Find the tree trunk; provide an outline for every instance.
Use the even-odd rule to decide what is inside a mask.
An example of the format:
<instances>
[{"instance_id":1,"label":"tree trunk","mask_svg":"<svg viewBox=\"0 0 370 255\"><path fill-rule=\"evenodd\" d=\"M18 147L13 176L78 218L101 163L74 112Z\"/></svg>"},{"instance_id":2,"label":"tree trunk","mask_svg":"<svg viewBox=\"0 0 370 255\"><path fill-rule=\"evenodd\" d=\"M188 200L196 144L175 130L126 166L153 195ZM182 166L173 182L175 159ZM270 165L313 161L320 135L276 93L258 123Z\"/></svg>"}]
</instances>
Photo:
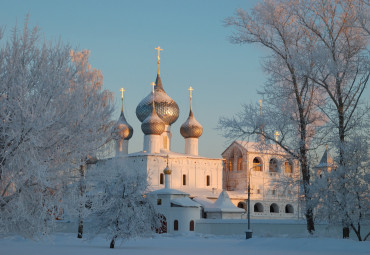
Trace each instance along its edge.
<instances>
[{"instance_id":1,"label":"tree trunk","mask_svg":"<svg viewBox=\"0 0 370 255\"><path fill-rule=\"evenodd\" d=\"M82 203L80 203L79 214L79 220L78 233L77 238L82 238L83 234L83 216L84 204ZM84 175L85 177L84 166L82 165L80 165L80 170L79 168L80 176L80 180L79 184L80 194L81 200L84 194L85 190Z\"/></svg>"},{"instance_id":2,"label":"tree trunk","mask_svg":"<svg viewBox=\"0 0 370 255\"><path fill-rule=\"evenodd\" d=\"M110 248L112 248L112 250L115 246L115 241L116 237L117 236L113 237L110 243Z\"/></svg>"},{"instance_id":3,"label":"tree trunk","mask_svg":"<svg viewBox=\"0 0 370 255\"><path fill-rule=\"evenodd\" d=\"M79 223L78 229L78 233L77 238L82 238L83 234L83 222L82 218L80 218Z\"/></svg>"}]
</instances>

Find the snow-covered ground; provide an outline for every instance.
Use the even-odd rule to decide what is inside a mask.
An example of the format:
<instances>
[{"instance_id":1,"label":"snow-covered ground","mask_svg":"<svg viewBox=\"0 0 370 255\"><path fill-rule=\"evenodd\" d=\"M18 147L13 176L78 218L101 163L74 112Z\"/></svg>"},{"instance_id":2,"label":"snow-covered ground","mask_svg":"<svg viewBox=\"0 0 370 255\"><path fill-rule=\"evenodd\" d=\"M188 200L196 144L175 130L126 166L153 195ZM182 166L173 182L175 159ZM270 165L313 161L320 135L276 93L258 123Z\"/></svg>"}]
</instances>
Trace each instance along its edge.
<instances>
[{"instance_id":1,"label":"snow-covered ground","mask_svg":"<svg viewBox=\"0 0 370 255\"><path fill-rule=\"evenodd\" d=\"M222 254L279 255L301 255L313 254L318 255L322 254L345 255L370 255L370 242L360 242L352 240L348 240L324 238L288 238L266 237L257 237L247 240L240 236L210 236L194 234L194 235L179 236L157 235L152 238L133 240L117 245L115 249L109 249L109 241L99 237L89 241L77 239L76 234L66 233L60 233L51 236L51 240L46 240L38 242L28 240L18 237L11 237L0 239L0 254L3 255L72 255L76 254L81 255L108 255L123 254L136 255L159 254L164 255L169 254L173 255L192 254L190 255L203 254L208 254L217 255Z\"/></svg>"}]
</instances>

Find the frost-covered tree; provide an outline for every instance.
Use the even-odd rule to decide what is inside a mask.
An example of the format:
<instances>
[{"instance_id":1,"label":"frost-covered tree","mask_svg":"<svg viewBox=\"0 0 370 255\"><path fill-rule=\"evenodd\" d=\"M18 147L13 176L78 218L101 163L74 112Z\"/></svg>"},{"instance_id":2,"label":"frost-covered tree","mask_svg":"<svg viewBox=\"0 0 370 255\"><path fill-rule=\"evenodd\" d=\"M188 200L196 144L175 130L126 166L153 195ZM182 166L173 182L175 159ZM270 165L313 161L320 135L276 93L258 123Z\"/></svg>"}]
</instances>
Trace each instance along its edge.
<instances>
[{"instance_id":1,"label":"frost-covered tree","mask_svg":"<svg viewBox=\"0 0 370 255\"><path fill-rule=\"evenodd\" d=\"M91 190L90 195L92 203L92 213L90 216L91 227L93 236L103 233L110 242L110 248L114 248L117 239L125 240L148 235L152 233L155 229L159 227L159 219L151 202L145 195L148 186L146 174L135 171L126 171L121 168L124 163L124 159L113 158L102 165L100 167L105 169L104 173L100 174L100 177L93 179L100 179L101 181L97 183L95 190Z\"/></svg>"},{"instance_id":2,"label":"frost-covered tree","mask_svg":"<svg viewBox=\"0 0 370 255\"><path fill-rule=\"evenodd\" d=\"M325 91L324 96L326 103L321 109L329 121L325 127L329 132L328 140L335 146L338 157L337 163L341 173L341 185L337 187L343 198L339 200L343 208L347 207L346 203L347 183L345 169L351 164L350 157L345 154L351 152L347 148L347 142L358 130L361 120L370 109L368 106L360 107L364 92L369 82L370 72L370 61L368 49L370 37L366 30L366 24L364 15L368 15L370 8L363 1L349 0L322 0L318 1L300 1L295 7L295 15L300 26L314 36L310 40L315 43L313 53L308 57L314 60L314 71L308 76L315 84L319 88ZM343 218L343 238L349 238L349 221Z\"/></svg>"},{"instance_id":3,"label":"frost-covered tree","mask_svg":"<svg viewBox=\"0 0 370 255\"><path fill-rule=\"evenodd\" d=\"M219 128L225 131L226 137L230 138L258 136L262 136L265 141L277 145L284 150L293 158L299 161L301 173L303 190L306 208L305 214L307 221L307 229L310 234L314 231L313 209L311 204L310 181L310 148L315 131L315 127L320 124L323 120L317 106L321 104L321 98L317 89L307 77L312 71L313 63L306 56L305 52L309 52L312 48L312 42L306 38L312 36L301 30L300 26L295 21L295 15L291 7L292 1L265 1L256 6L250 13L238 9L235 16L227 19L226 24L234 28L235 32L231 39L233 43L248 44L257 44L269 50L271 54L264 62L264 69L269 76L269 80L259 92L264 98L262 111L252 105L245 105L243 111L233 118L221 118L219 122ZM274 135L277 130L280 135L278 141ZM270 150L276 146L270 146Z\"/></svg>"},{"instance_id":4,"label":"frost-covered tree","mask_svg":"<svg viewBox=\"0 0 370 255\"><path fill-rule=\"evenodd\" d=\"M345 167L334 164L329 169L331 170L322 171L319 178L313 183L316 191L316 197L318 201L317 212L316 217L327 222L332 225L341 225L345 220L355 233L359 241L365 241L370 235L370 233L361 233L361 226L366 226L370 224L370 177L369 136L363 136L359 135L352 138L347 144L345 154L347 164ZM338 191L338 187L345 187L345 195ZM346 200L343 203L342 199Z\"/></svg>"},{"instance_id":5,"label":"frost-covered tree","mask_svg":"<svg viewBox=\"0 0 370 255\"><path fill-rule=\"evenodd\" d=\"M49 231L55 219L61 212L60 203L64 198L60 188L70 182L75 170L79 168L86 156L95 154L96 150L105 142L110 132L110 117L112 112L111 93L102 89L102 74L87 63L89 51L79 52L72 51L71 47L60 42L54 43L40 40L38 28L30 29L26 23L22 32L14 28L11 38L1 43L0 56L0 215L0 234L16 233L26 237L37 237Z\"/></svg>"}]
</instances>

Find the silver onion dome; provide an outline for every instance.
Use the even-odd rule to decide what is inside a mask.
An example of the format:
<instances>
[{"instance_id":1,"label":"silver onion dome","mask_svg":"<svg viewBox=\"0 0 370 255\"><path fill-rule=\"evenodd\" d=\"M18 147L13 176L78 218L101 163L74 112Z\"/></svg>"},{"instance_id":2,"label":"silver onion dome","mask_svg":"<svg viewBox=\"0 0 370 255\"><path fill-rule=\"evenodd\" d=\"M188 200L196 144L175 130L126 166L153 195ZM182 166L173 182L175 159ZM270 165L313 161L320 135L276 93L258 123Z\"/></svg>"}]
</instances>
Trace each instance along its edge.
<instances>
[{"instance_id":1,"label":"silver onion dome","mask_svg":"<svg viewBox=\"0 0 370 255\"><path fill-rule=\"evenodd\" d=\"M185 138L198 138L202 135L203 129L202 125L194 118L192 110L190 110L189 116L187 120L182 125L180 129L180 131L181 135Z\"/></svg>"},{"instance_id":2,"label":"silver onion dome","mask_svg":"<svg viewBox=\"0 0 370 255\"><path fill-rule=\"evenodd\" d=\"M133 133L133 129L131 125L126 121L123 111L122 110L120 116L114 127L113 134L113 138L116 139L121 139L128 140L132 137Z\"/></svg>"},{"instance_id":3,"label":"silver onion dome","mask_svg":"<svg viewBox=\"0 0 370 255\"><path fill-rule=\"evenodd\" d=\"M170 97L168 95L164 90L162 84L161 79L159 74L157 74L154 97L155 109L157 114L163 121L166 125L170 125L174 123L178 119L179 115L179 108L176 102ZM142 122L151 114L152 110L152 105L153 97L152 93L148 94L138 105L136 109L136 114L139 120Z\"/></svg>"},{"instance_id":4,"label":"silver onion dome","mask_svg":"<svg viewBox=\"0 0 370 255\"><path fill-rule=\"evenodd\" d=\"M160 135L164 132L165 128L165 124L161 118L159 117L154 109L152 109L152 111L150 115L146 117L144 121L142 122L141 127L142 130L145 135L149 135L153 134L156 135Z\"/></svg>"}]
</instances>

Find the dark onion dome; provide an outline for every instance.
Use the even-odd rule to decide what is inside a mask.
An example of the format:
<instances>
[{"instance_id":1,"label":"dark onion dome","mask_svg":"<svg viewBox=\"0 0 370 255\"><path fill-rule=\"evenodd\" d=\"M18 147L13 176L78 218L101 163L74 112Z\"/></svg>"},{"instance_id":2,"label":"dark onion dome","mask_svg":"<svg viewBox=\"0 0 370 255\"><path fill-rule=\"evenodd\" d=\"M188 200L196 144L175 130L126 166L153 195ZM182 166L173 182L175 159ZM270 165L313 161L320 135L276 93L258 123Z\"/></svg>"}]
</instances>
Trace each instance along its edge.
<instances>
[{"instance_id":1,"label":"dark onion dome","mask_svg":"<svg viewBox=\"0 0 370 255\"><path fill-rule=\"evenodd\" d=\"M130 124L126 121L123 111L121 111L121 114L117 122L114 127L113 136L114 139L121 139L128 140L132 137L133 133L133 129Z\"/></svg>"},{"instance_id":2,"label":"dark onion dome","mask_svg":"<svg viewBox=\"0 0 370 255\"><path fill-rule=\"evenodd\" d=\"M161 79L159 74L157 74L155 89L154 99L155 105L155 109L158 116L163 120L166 125L170 125L174 123L178 119L179 115L179 108L176 102L170 97L167 94L164 90L162 84ZM152 93L148 94L138 105L136 109L136 114L139 120L142 122L151 114L152 110L152 103L153 97Z\"/></svg>"},{"instance_id":3,"label":"dark onion dome","mask_svg":"<svg viewBox=\"0 0 370 255\"><path fill-rule=\"evenodd\" d=\"M156 135L160 135L164 132L165 128L165 124L162 120L157 114L154 108L152 111L150 115L142 122L141 127L142 130L145 135L149 135L153 134Z\"/></svg>"},{"instance_id":4,"label":"dark onion dome","mask_svg":"<svg viewBox=\"0 0 370 255\"><path fill-rule=\"evenodd\" d=\"M180 131L181 135L185 138L198 138L202 135L203 129L202 125L194 118L193 113L191 108L188 119L182 125L180 129Z\"/></svg>"}]
</instances>

